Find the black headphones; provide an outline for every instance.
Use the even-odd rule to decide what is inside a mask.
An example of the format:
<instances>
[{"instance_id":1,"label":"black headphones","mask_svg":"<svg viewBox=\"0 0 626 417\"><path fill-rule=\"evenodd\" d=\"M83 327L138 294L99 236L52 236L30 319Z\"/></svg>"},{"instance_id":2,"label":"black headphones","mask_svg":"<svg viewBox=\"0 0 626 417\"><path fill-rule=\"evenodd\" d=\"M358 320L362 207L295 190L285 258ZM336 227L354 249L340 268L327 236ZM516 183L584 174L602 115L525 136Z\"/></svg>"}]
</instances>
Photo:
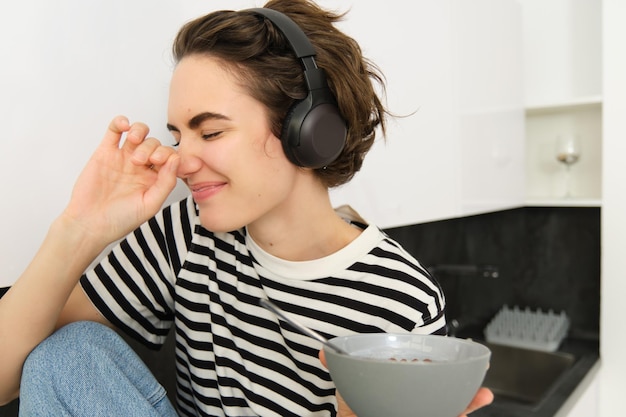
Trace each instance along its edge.
<instances>
[{"instance_id":1,"label":"black headphones","mask_svg":"<svg viewBox=\"0 0 626 417\"><path fill-rule=\"evenodd\" d=\"M289 110L283 122L281 139L284 151L290 161L299 166L310 168L319 168L327 166L337 158L345 145L347 133L346 123L340 114L335 98L328 86L324 71L317 67L314 58L316 54L314 48L305 34L295 22L283 13L267 8L253 8L247 10L254 12L267 18L284 34L296 55L302 62L308 90L307 97L295 103Z\"/></svg>"}]
</instances>

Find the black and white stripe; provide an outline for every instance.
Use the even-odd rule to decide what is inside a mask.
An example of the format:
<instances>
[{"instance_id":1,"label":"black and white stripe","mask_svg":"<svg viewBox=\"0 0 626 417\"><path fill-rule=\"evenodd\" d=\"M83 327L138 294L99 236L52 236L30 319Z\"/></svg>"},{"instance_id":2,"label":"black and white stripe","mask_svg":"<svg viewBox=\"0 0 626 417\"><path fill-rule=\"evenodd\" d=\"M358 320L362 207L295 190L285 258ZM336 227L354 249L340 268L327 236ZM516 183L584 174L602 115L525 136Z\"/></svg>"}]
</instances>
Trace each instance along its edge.
<instances>
[{"instance_id":1,"label":"black and white stripe","mask_svg":"<svg viewBox=\"0 0 626 417\"><path fill-rule=\"evenodd\" d=\"M411 256L374 226L367 227L359 238L340 251L323 259L306 262L289 262L278 259L262 251L243 230L227 233L214 234L200 227L195 205L190 198L167 208L126 238L93 270L81 279L83 287L96 306L112 323L148 345L155 347L162 344L170 326L175 323L179 413L184 416L335 416L334 387L327 372L318 361L319 343L301 334L258 305L259 298L269 298L305 324L328 337L364 332L401 332L440 333L444 332L443 297L439 286Z\"/></svg>"}]
</instances>

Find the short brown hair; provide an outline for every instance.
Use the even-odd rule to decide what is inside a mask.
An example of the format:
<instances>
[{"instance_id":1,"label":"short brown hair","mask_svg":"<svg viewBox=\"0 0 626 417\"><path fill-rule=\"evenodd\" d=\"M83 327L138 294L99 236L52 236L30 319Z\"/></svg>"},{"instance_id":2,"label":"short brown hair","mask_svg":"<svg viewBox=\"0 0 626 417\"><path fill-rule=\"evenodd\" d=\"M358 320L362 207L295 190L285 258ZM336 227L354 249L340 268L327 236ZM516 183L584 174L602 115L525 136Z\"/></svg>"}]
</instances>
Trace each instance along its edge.
<instances>
[{"instance_id":1,"label":"short brown hair","mask_svg":"<svg viewBox=\"0 0 626 417\"><path fill-rule=\"evenodd\" d=\"M283 120L294 101L304 98L307 93L301 62L296 58L287 40L281 32L261 16L253 12L243 11L216 11L189 22L182 27L175 40L173 47L174 58L177 62L189 55L201 54L218 58L241 82L251 96L265 105L268 109L272 131L276 137L280 137ZM335 95L340 111L348 126L348 135L345 147L337 159L326 167L314 171L325 186L329 188L345 184L360 170L365 156L373 144L378 126L385 132L385 119L387 112L375 90L375 83L384 91L383 76L375 65L364 57L357 42L332 25L344 16L325 10L310 1L304 0L270 0L264 7L276 10L287 15L299 25L316 49L316 65L325 70L330 88Z\"/></svg>"}]
</instances>

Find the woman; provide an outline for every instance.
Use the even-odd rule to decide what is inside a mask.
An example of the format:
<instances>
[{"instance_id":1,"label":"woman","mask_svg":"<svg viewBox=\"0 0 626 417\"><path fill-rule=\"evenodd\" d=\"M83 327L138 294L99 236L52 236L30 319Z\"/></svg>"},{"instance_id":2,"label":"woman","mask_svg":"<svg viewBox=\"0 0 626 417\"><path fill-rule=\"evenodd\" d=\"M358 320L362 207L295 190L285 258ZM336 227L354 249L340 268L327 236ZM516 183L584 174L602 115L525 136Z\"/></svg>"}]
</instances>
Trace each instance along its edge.
<instances>
[{"instance_id":1,"label":"woman","mask_svg":"<svg viewBox=\"0 0 626 417\"><path fill-rule=\"evenodd\" d=\"M177 64L171 80L167 125L174 138L174 149L148 137L148 127L119 116L112 121L103 140L78 179L66 210L55 221L33 262L0 302L0 353L3 358L1 399L6 400L21 394L21 415L177 415L163 390L120 338L106 327L114 327L155 348L162 344L172 324L176 332L177 413L184 416L276 416L353 415L341 400L337 401L333 384L318 355L321 345L300 334L257 304L260 299L270 299L327 337L362 332L391 332L444 333L443 297L437 283L395 242L347 208L337 211L331 207L328 189L348 182L359 169L375 138L375 128L384 128L385 110L371 83L382 81L375 67L364 59L356 42L332 27L338 17L304 0L273 0L265 7L288 15L308 37L317 55L298 59L299 42L274 13L256 10L215 12L184 25L173 46ZM320 102L322 114L314 116L310 132L298 133L302 110L296 106L319 94L308 107ZM191 197L164 209L159 209L175 185L177 175L189 186ZM93 268L83 273L102 250L122 238L108 256ZM489 391L477 394L474 407L491 402Z\"/></svg>"}]
</instances>

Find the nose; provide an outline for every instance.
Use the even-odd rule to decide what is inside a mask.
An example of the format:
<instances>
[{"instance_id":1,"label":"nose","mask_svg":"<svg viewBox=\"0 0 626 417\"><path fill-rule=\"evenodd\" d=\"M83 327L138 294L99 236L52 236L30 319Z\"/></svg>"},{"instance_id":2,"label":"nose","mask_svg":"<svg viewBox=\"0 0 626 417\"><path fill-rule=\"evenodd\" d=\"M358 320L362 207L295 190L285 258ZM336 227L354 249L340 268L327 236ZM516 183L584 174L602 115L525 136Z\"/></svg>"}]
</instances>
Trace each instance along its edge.
<instances>
[{"instance_id":1,"label":"nose","mask_svg":"<svg viewBox=\"0 0 626 417\"><path fill-rule=\"evenodd\" d=\"M181 144L179 146L178 153L180 157L180 161L179 166L177 172L177 176L183 180L188 178L197 171L201 168L203 163L201 159L186 146L183 145L181 140Z\"/></svg>"}]
</instances>

